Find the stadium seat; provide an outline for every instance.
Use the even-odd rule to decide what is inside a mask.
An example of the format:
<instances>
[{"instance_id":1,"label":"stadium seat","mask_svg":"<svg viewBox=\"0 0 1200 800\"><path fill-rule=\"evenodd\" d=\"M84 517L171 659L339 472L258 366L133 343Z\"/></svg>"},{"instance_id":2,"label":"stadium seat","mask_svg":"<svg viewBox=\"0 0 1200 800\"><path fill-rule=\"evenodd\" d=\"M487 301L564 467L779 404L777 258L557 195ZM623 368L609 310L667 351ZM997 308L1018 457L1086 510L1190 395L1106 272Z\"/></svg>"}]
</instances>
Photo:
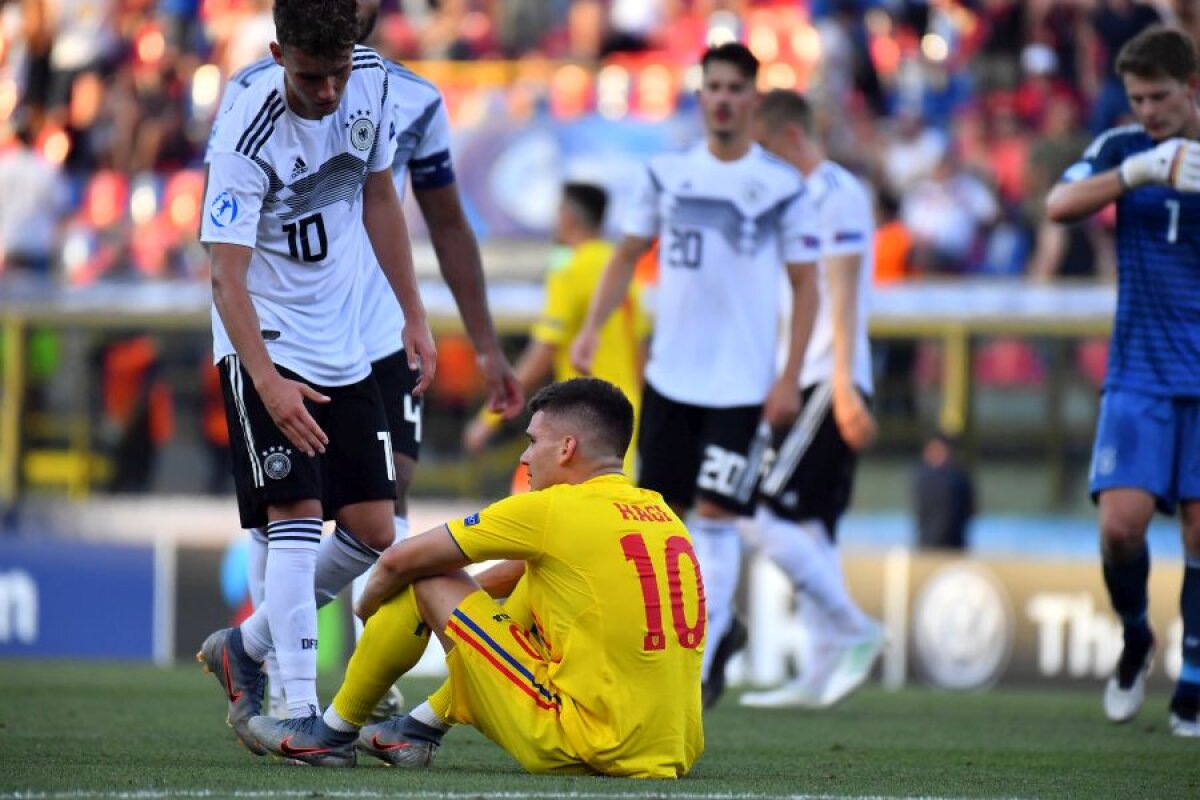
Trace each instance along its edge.
<instances>
[{"instance_id":1,"label":"stadium seat","mask_svg":"<svg viewBox=\"0 0 1200 800\"><path fill-rule=\"evenodd\" d=\"M996 387L1021 387L1041 384L1045 378L1045 370L1033 348L1027 340L1005 337L981 343L975 349L972 360L974 377L980 384Z\"/></svg>"},{"instance_id":2,"label":"stadium seat","mask_svg":"<svg viewBox=\"0 0 1200 800\"><path fill-rule=\"evenodd\" d=\"M1097 388L1103 384L1106 371L1108 355L1108 341L1103 338L1095 338L1081 341L1076 351L1076 365L1080 372L1091 384Z\"/></svg>"}]
</instances>

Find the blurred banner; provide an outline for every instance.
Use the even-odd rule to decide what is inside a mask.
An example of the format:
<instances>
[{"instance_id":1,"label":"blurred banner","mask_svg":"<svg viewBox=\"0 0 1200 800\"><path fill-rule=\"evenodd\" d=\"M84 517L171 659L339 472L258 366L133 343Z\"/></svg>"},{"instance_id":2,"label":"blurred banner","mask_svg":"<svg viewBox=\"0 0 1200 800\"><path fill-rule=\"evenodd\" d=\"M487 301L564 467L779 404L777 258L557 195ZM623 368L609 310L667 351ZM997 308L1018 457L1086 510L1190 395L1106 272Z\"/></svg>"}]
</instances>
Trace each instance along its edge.
<instances>
[{"instance_id":1,"label":"blurred banner","mask_svg":"<svg viewBox=\"0 0 1200 800\"><path fill-rule=\"evenodd\" d=\"M970 558L920 553L898 546L875 554L853 553L844 560L849 589L865 611L883 622L889 641L876 673L885 686L896 688L915 683L953 690L977 690L993 685L1096 684L1110 674L1122 647L1121 627L1109 607L1098 564L1088 559L985 557ZM126 658L189 661L208 632L240 622L250 610L245 574L245 543L239 540L224 549L203 546L159 547L98 545L76 541L0 539L0 657ZM729 664L733 684L771 687L798 670L805 636L789 583L773 565L755 555L747 562L743 605L750 632L749 647ZM1179 672L1182 623L1177 610L1182 571L1179 559L1159 557L1152 572L1150 618L1160 640L1160 655L1151 674L1151 688L1165 689ZM354 641L348 602L344 598L321 612L321 669L338 671L349 656ZM434 643L413 674L444 675L443 655Z\"/></svg>"},{"instance_id":2,"label":"blurred banner","mask_svg":"<svg viewBox=\"0 0 1200 800\"><path fill-rule=\"evenodd\" d=\"M564 181L585 181L603 186L610 194L606 229L615 234L647 159L661 152L681 148L692 142L698 133L697 120L679 115L661 123L606 119L595 114L568 122L545 117L519 123L501 118L455 134L453 149L459 190L472 227L480 238L533 238L544 240L551 234ZM407 218L416 238L428 236L424 221L409 193Z\"/></svg>"},{"instance_id":3,"label":"blurred banner","mask_svg":"<svg viewBox=\"0 0 1200 800\"><path fill-rule=\"evenodd\" d=\"M35 539L0 539L0 657L14 656L150 660L155 657L156 559L153 547L97 544L78 541L39 538Z\"/></svg>"},{"instance_id":4,"label":"blurred banner","mask_svg":"<svg viewBox=\"0 0 1200 800\"><path fill-rule=\"evenodd\" d=\"M877 671L886 686L893 688L916 682L947 689L974 690L997 684L1095 683L1111 674L1122 648L1122 628L1110 608L1098 562L960 558L949 555L918 554L898 547L883 556L853 556L844 560L849 590L866 612L882 621L889 641ZM773 564L756 557L749 566L745 599L751 639L745 654L730 665L731 681L759 686L780 684L796 669L805 639L788 581ZM1159 637L1160 650L1150 678L1152 688L1166 688L1180 672L1182 624L1178 611L1183 562L1159 558L1151 573L1149 618Z\"/></svg>"}]
</instances>

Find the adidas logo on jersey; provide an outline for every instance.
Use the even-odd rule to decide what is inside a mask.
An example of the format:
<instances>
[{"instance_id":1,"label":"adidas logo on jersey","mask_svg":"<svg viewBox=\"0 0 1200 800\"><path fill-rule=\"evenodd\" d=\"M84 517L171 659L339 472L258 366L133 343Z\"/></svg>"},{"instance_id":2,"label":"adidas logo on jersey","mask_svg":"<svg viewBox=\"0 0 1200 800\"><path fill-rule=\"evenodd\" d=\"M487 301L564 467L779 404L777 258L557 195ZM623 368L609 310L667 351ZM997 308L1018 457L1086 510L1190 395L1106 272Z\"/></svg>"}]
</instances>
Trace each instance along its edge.
<instances>
[{"instance_id":1,"label":"adidas logo on jersey","mask_svg":"<svg viewBox=\"0 0 1200 800\"><path fill-rule=\"evenodd\" d=\"M290 178L294 179L308 171L308 166L302 158L297 157L294 163Z\"/></svg>"}]
</instances>

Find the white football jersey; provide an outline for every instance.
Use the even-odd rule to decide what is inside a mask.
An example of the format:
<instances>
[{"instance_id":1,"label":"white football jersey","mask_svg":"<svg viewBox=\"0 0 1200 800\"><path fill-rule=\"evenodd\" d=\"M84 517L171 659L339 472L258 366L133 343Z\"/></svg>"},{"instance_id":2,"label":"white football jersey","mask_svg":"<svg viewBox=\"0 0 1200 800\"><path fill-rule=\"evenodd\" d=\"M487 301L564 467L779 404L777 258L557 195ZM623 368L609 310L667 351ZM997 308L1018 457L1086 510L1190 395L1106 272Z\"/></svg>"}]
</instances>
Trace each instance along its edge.
<instances>
[{"instance_id":1,"label":"white football jersey","mask_svg":"<svg viewBox=\"0 0 1200 800\"><path fill-rule=\"evenodd\" d=\"M400 65L387 62L390 84L389 101L391 108L390 131L395 136L395 151L392 167L397 190L402 199L406 190L406 180L410 175L414 190L437 189L455 182L450 153L450 124L440 93L433 84ZM405 320L399 304L375 258L373 251L368 244L364 249L364 289L361 316L361 335L369 360L373 362L402 349L401 333Z\"/></svg>"},{"instance_id":2,"label":"white football jersey","mask_svg":"<svg viewBox=\"0 0 1200 800\"><path fill-rule=\"evenodd\" d=\"M658 392L674 401L709 407L730 407L763 403L775 376L775 351L781 318L779 300L785 263L817 262L818 253L817 227L801 173L754 144L745 157L729 163L716 159L703 141L688 151L657 156L650 162L623 225L624 234L641 237L659 237L659 286L656 295L656 320L645 378Z\"/></svg>"},{"instance_id":3,"label":"white football jersey","mask_svg":"<svg viewBox=\"0 0 1200 800\"><path fill-rule=\"evenodd\" d=\"M455 183L450 148L451 133L448 116L440 93L434 85L400 64L384 61L389 77L389 97L392 115L388 131L395 136L395 152L392 165L395 184L401 199L406 194L409 175L416 190L440 188ZM374 256L374 252L367 239L362 246L364 278L360 324L362 339L369 361L374 362L402 349L401 334L405 319L395 295ZM238 95L253 83L282 69L269 56L241 69L228 80L204 162L209 163L215 132Z\"/></svg>"},{"instance_id":4,"label":"white football jersey","mask_svg":"<svg viewBox=\"0 0 1200 800\"><path fill-rule=\"evenodd\" d=\"M366 238L362 223L362 192L368 174L390 167L396 141L389 136L389 78L382 59L371 48L355 47L351 74L338 110L319 120L302 119L287 107L284 71L278 69L244 89L224 115L212 145L208 188L200 238L207 244L226 243L254 248L246 281L268 352L274 362L321 386L349 385L366 377L371 369L359 333L363 248ZM214 305L212 315L215 359L235 352Z\"/></svg>"},{"instance_id":5,"label":"white football jersey","mask_svg":"<svg viewBox=\"0 0 1200 800\"><path fill-rule=\"evenodd\" d=\"M868 190L855 175L833 162L825 160L808 176L807 185L818 218L821 260L819 264L818 282L820 301L802 371L800 383L802 387L833 379L834 364L832 311L829 305L828 266L827 257L858 253L862 258L858 289L853 377L856 385L868 394L873 392L872 368L867 330L874 262L874 242L875 228L872 203Z\"/></svg>"}]
</instances>

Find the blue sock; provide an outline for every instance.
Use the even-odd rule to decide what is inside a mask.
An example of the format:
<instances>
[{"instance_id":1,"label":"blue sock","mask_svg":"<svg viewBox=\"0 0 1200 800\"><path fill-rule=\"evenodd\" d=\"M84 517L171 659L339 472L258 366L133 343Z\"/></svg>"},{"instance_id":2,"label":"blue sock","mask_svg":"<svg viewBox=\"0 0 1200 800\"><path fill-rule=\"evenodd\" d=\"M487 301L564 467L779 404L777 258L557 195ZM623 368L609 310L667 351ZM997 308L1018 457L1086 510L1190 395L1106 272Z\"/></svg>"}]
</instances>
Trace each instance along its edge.
<instances>
[{"instance_id":1,"label":"blue sock","mask_svg":"<svg viewBox=\"0 0 1200 800\"><path fill-rule=\"evenodd\" d=\"M1185 701L1195 706L1200 699L1200 558L1188 556L1185 561L1185 570L1180 602L1183 624L1182 666L1175 693L1175 699Z\"/></svg>"},{"instance_id":2,"label":"blue sock","mask_svg":"<svg viewBox=\"0 0 1200 800\"><path fill-rule=\"evenodd\" d=\"M1147 590L1150 562L1148 549L1144 549L1131 560L1119 564L1106 560L1103 565L1103 574L1113 607L1123 622L1126 646L1144 647L1149 645L1151 634L1147 616L1148 597Z\"/></svg>"}]
</instances>

